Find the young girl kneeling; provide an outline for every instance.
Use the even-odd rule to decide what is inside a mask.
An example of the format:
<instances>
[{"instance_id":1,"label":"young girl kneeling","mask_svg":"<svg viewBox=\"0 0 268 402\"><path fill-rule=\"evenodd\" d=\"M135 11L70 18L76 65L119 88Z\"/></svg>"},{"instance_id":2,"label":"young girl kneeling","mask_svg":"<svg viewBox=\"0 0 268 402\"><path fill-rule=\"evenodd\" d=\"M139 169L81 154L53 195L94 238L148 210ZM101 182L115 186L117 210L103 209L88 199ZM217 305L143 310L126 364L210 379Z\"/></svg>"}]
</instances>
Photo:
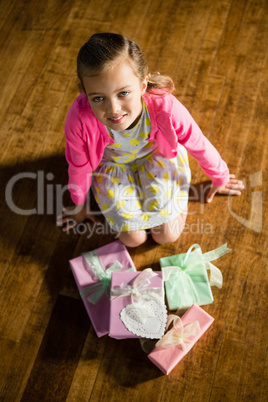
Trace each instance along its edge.
<instances>
[{"instance_id":1,"label":"young girl kneeling","mask_svg":"<svg viewBox=\"0 0 268 402\"><path fill-rule=\"evenodd\" d=\"M183 229L187 213L188 193L191 176L187 155L187 151L196 159L203 170L212 180L212 185L207 197L209 203L217 192L227 194L239 195L243 185L230 174L227 166L211 143L206 138L187 110L171 93L174 89L172 78L158 74L150 75L142 53L136 43L120 35L111 33L94 34L80 50L77 59L77 71L83 92L76 98L68 113L65 126L66 142L66 156L69 166L69 190L73 201L76 206L65 212L58 219L58 225L63 225L65 231L80 223L86 218L96 221L96 217L89 209L87 201L88 192L91 187L99 207L112 229L119 234L120 240L129 247L134 247L143 243L147 237L146 229L150 229L152 237L159 244L174 242L180 235Z\"/></svg>"}]
</instances>

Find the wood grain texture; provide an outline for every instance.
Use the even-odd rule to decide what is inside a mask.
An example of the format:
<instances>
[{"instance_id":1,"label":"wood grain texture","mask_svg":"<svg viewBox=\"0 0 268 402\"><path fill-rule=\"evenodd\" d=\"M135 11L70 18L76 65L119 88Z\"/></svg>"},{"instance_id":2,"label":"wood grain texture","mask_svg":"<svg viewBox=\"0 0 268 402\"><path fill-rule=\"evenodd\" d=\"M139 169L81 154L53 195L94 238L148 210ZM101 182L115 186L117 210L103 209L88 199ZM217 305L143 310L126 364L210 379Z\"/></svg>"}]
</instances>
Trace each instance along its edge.
<instances>
[{"instance_id":1,"label":"wood grain texture","mask_svg":"<svg viewBox=\"0 0 268 402\"><path fill-rule=\"evenodd\" d=\"M1 0L0 5L0 179L1 268L0 273L0 401L11 401L167 401L174 400L189 401L267 401L267 207L267 126L268 71L267 58L268 8L266 0L149 0L89 0L37 0L24 1ZM203 308L216 319L212 326L171 373L166 377L150 362L137 339L117 341L108 337L97 338L83 306L68 261L86 251L95 249L114 240L114 235L103 227L87 223L81 226L79 234L73 231L66 235L54 226L60 197L67 206L70 201L66 188L67 166L64 155L64 123L67 112L75 97L79 94L75 69L77 51L92 33L105 31L119 32L137 41L144 51L151 70L171 75L176 85L176 96L190 111L207 137L218 149L232 172L244 181L246 188L240 198L216 196L211 204L204 204L204 194L208 189L208 179L191 156L192 185L186 225L183 234L176 243L158 246L150 236L144 245L129 251L138 270L150 267L158 271L160 257L186 252L193 243L199 243L204 253L226 242L233 251L215 262L222 272L224 280L222 289L213 288L214 302ZM36 210L31 214L22 214L19 210Z\"/></svg>"},{"instance_id":2,"label":"wood grain texture","mask_svg":"<svg viewBox=\"0 0 268 402\"><path fill-rule=\"evenodd\" d=\"M75 371L88 330L89 324L85 310L79 301L61 296L59 296L53 310L37 356L28 381L22 396L21 401L27 401L37 399L43 399L47 400L55 398L59 400L65 400Z\"/></svg>"}]
</instances>

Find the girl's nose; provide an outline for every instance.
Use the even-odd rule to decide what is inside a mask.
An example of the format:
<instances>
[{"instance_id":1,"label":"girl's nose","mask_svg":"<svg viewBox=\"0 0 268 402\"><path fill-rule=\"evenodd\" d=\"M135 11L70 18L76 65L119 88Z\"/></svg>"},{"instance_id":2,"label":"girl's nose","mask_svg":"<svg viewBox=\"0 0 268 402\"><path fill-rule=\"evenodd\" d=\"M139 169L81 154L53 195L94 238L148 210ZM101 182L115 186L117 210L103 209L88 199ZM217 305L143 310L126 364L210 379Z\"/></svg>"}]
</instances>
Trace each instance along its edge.
<instances>
[{"instance_id":1,"label":"girl's nose","mask_svg":"<svg viewBox=\"0 0 268 402\"><path fill-rule=\"evenodd\" d=\"M114 100L108 100L106 106L107 113L112 114L116 114L120 111L121 107L118 101Z\"/></svg>"}]
</instances>

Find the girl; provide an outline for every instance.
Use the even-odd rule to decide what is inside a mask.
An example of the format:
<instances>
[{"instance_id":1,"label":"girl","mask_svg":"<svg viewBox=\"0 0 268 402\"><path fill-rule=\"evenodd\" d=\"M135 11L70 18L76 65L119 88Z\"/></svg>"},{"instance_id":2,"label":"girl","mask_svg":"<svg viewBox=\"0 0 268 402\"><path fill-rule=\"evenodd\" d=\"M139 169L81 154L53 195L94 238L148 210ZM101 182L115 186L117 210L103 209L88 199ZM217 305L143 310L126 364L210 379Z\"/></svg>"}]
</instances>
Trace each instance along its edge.
<instances>
[{"instance_id":1,"label":"girl","mask_svg":"<svg viewBox=\"0 0 268 402\"><path fill-rule=\"evenodd\" d=\"M86 201L90 186L99 207L112 229L118 233L120 239L126 246L135 247L145 242L147 235L146 229L150 229L152 236L156 242L161 244L173 242L178 238L183 229L187 212L188 192L190 181L190 172L186 150L197 160L203 170L212 180L212 185L207 197L207 202L211 201L216 193L239 195L243 187L242 181L235 180L235 175L229 175L228 167L212 144L206 139L189 113L171 93L174 89L173 81L167 76L149 74L142 52L136 43L120 35L111 33L94 34L80 50L77 59L77 72L83 91L75 100L68 113L65 126L66 142L66 156L69 166L69 191L76 207L66 210L58 219L57 225L63 226L64 231L69 230L86 218L97 221Z\"/></svg>"}]
</instances>

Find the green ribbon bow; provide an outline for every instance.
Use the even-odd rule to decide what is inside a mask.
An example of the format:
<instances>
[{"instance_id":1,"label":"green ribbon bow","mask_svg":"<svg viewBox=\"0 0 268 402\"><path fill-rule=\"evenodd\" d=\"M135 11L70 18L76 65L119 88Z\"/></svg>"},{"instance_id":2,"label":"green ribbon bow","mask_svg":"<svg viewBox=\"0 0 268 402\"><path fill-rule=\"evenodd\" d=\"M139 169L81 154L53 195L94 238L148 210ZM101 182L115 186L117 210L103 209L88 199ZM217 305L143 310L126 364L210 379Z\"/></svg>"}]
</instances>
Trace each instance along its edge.
<instances>
[{"instance_id":1,"label":"green ribbon bow","mask_svg":"<svg viewBox=\"0 0 268 402\"><path fill-rule=\"evenodd\" d=\"M182 254L171 257L174 265L164 267L161 262L164 282L168 281L169 297L171 299L179 296L181 307L188 307L194 304L200 305L200 298L193 280L194 276L204 275L204 270L210 270L210 285L219 287L221 289L223 281L221 271L209 262L222 256L230 251L227 247L227 243L218 248L203 254L200 246L197 244L192 245L185 254Z\"/></svg>"},{"instance_id":2,"label":"green ribbon bow","mask_svg":"<svg viewBox=\"0 0 268 402\"><path fill-rule=\"evenodd\" d=\"M97 255L92 252L82 253L85 262L90 268L98 282L95 283L84 288L79 292L82 298L86 296L88 301L93 304L96 304L103 294L105 293L109 295L111 279L112 273L118 271L122 268L122 264L117 260L107 269L105 270L100 259L98 255Z\"/></svg>"}]
</instances>

